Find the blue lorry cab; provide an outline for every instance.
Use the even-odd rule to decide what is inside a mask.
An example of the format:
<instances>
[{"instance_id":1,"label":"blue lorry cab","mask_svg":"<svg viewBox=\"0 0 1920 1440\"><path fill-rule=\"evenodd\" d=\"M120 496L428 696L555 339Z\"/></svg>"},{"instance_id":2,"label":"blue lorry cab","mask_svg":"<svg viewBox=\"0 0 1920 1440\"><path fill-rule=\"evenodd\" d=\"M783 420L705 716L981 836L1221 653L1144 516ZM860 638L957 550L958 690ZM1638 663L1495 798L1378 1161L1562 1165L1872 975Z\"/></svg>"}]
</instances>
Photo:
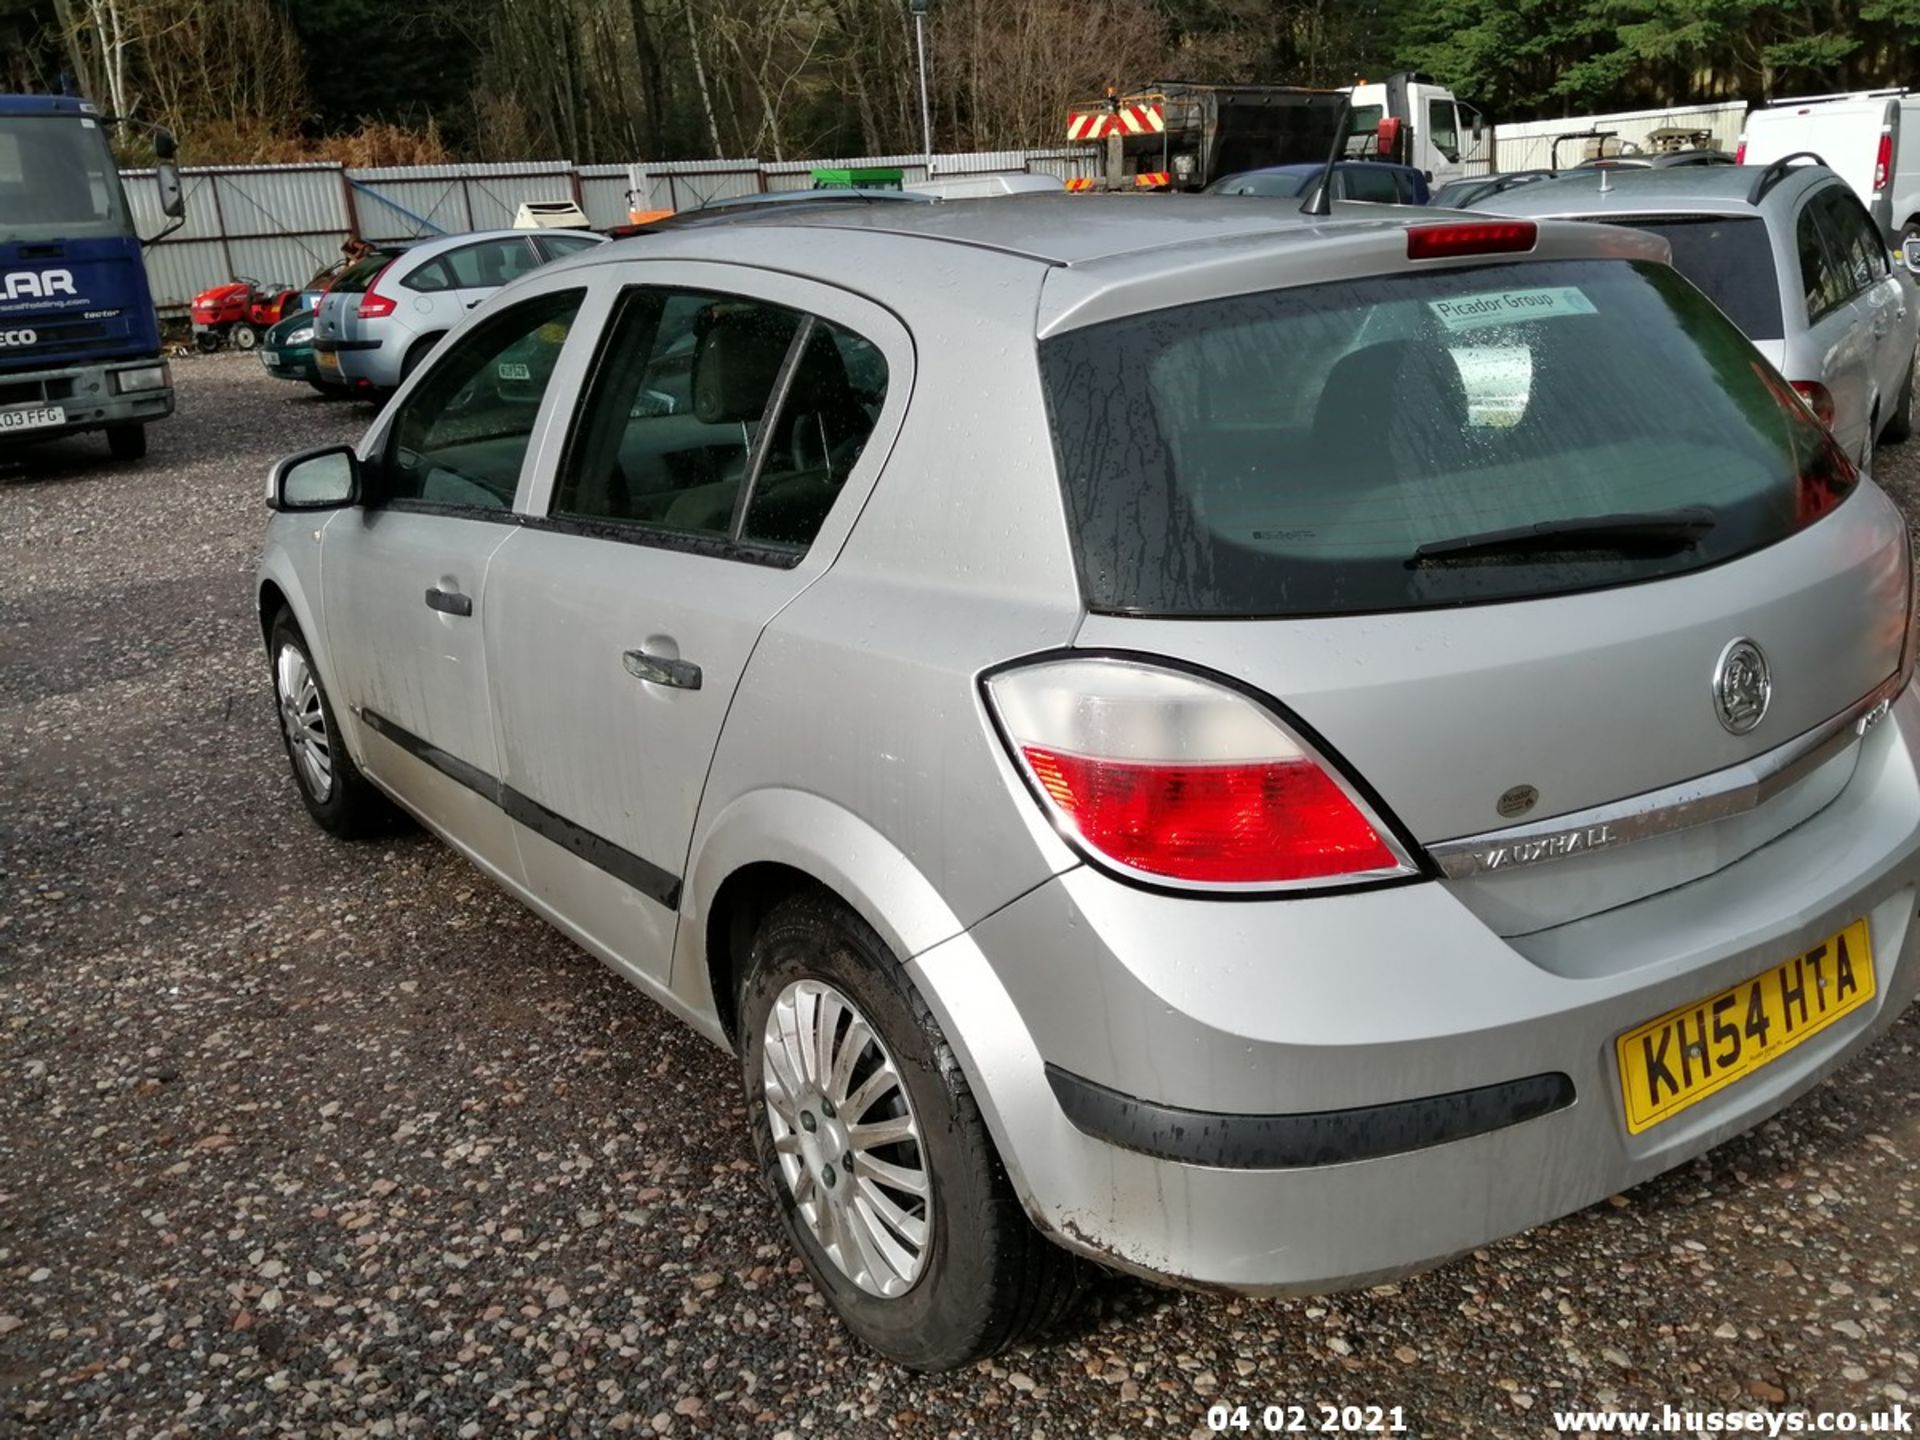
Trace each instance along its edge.
<instances>
[{"instance_id":1,"label":"blue lorry cab","mask_svg":"<svg viewBox=\"0 0 1920 1440\"><path fill-rule=\"evenodd\" d=\"M21 443L89 431L104 431L115 458L136 458L145 451L145 423L171 415L175 401L141 251L103 118L89 102L68 96L0 95L0 452ZM178 214L177 174L162 165L163 209Z\"/></svg>"}]
</instances>

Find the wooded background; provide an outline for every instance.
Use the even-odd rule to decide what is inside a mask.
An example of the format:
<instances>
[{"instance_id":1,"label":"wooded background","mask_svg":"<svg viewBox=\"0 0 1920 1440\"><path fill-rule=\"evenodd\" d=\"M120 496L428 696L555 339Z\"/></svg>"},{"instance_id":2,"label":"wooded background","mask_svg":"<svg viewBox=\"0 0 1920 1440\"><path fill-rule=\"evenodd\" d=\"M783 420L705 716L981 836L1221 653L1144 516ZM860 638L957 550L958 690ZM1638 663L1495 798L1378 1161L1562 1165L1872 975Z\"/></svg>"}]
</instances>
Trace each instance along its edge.
<instances>
[{"instance_id":1,"label":"wooded background","mask_svg":"<svg viewBox=\"0 0 1920 1440\"><path fill-rule=\"evenodd\" d=\"M67 76L103 107L170 125L189 164L332 158L356 165L562 157L581 162L901 153L921 148L912 23L904 0L0 0L0 90L57 90ZM927 31L936 150L1001 149L1059 142L1068 105L1119 84L1166 78L1335 85L1409 66L1431 72L1496 121L1905 83L1920 58L1920 0L1259 0L933 0Z\"/></svg>"}]
</instances>

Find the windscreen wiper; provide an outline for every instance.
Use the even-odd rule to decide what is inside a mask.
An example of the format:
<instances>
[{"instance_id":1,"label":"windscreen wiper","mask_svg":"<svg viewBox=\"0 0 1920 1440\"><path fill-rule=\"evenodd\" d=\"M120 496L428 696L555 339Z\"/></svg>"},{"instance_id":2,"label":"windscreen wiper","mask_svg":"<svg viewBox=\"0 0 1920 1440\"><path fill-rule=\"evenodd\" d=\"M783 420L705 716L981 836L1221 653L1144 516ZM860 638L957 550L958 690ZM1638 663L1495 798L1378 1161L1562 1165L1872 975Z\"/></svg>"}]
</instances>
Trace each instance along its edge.
<instances>
[{"instance_id":1,"label":"windscreen wiper","mask_svg":"<svg viewBox=\"0 0 1920 1440\"><path fill-rule=\"evenodd\" d=\"M1537 522L1531 525L1500 529L1421 545L1405 563L1410 568L1505 555L1555 554L1576 551L1596 551L1640 555L1666 554L1691 547L1718 523L1713 511L1705 507L1686 507L1669 511L1617 513Z\"/></svg>"}]
</instances>

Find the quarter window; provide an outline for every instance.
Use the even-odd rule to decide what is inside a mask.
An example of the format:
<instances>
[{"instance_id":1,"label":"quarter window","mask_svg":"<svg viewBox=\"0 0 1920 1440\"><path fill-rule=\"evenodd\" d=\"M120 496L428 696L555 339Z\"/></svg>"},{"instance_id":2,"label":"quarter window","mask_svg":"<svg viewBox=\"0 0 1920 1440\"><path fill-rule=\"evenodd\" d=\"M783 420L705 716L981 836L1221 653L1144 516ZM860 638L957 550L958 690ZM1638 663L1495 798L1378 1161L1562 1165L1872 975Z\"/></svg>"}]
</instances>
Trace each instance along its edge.
<instances>
[{"instance_id":1,"label":"quarter window","mask_svg":"<svg viewBox=\"0 0 1920 1440\"><path fill-rule=\"evenodd\" d=\"M1849 299L1852 289L1850 276L1838 257L1835 246L1827 240L1818 203L1809 203L1801 211L1796 224L1796 242L1809 321L1818 320Z\"/></svg>"},{"instance_id":2,"label":"quarter window","mask_svg":"<svg viewBox=\"0 0 1920 1440\"><path fill-rule=\"evenodd\" d=\"M539 407L580 304L583 291L571 290L546 295L512 306L468 331L416 384L392 421L378 487L380 499L463 509L504 510L511 507Z\"/></svg>"},{"instance_id":3,"label":"quarter window","mask_svg":"<svg viewBox=\"0 0 1920 1440\"><path fill-rule=\"evenodd\" d=\"M561 469L552 514L720 544L802 551L810 544L865 444L885 395L886 365L878 350L859 336L789 308L717 293L633 288L620 301Z\"/></svg>"},{"instance_id":4,"label":"quarter window","mask_svg":"<svg viewBox=\"0 0 1920 1440\"><path fill-rule=\"evenodd\" d=\"M535 242L549 260L559 259L585 249L594 248L599 242L585 236L558 233L536 235Z\"/></svg>"},{"instance_id":5,"label":"quarter window","mask_svg":"<svg viewBox=\"0 0 1920 1440\"><path fill-rule=\"evenodd\" d=\"M1815 201L1821 208L1827 232L1834 242L1855 293L1869 288L1890 273L1889 254L1878 229L1851 190L1837 183L1819 192Z\"/></svg>"}]
</instances>

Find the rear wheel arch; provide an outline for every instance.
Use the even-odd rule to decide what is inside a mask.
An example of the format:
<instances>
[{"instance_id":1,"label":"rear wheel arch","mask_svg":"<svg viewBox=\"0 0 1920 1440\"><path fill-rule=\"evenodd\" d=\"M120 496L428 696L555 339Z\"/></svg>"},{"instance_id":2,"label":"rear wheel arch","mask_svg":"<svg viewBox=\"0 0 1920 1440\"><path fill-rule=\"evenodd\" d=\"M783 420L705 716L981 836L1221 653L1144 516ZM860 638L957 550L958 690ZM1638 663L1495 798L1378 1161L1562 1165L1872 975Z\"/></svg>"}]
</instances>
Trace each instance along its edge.
<instances>
[{"instance_id":1,"label":"rear wheel arch","mask_svg":"<svg viewBox=\"0 0 1920 1440\"><path fill-rule=\"evenodd\" d=\"M425 359L430 352L444 337L447 332L440 331L423 334L410 343L403 357L399 379L403 384Z\"/></svg>"},{"instance_id":2,"label":"rear wheel arch","mask_svg":"<svg viewBox=\"0 0 1920 1440\"><path fill-rule=\"evenodd\" d=\"M714 1009L731 1046L738 1053L743 1043L738 1014L741 987L747 975L754 936L766 916L786 898L809 891L842 904L846 903L832 889L804 870L779 862L753 862L729 874L717 890L708 909L704 928L707 969Z\"/></svg>"}]
</instances>

